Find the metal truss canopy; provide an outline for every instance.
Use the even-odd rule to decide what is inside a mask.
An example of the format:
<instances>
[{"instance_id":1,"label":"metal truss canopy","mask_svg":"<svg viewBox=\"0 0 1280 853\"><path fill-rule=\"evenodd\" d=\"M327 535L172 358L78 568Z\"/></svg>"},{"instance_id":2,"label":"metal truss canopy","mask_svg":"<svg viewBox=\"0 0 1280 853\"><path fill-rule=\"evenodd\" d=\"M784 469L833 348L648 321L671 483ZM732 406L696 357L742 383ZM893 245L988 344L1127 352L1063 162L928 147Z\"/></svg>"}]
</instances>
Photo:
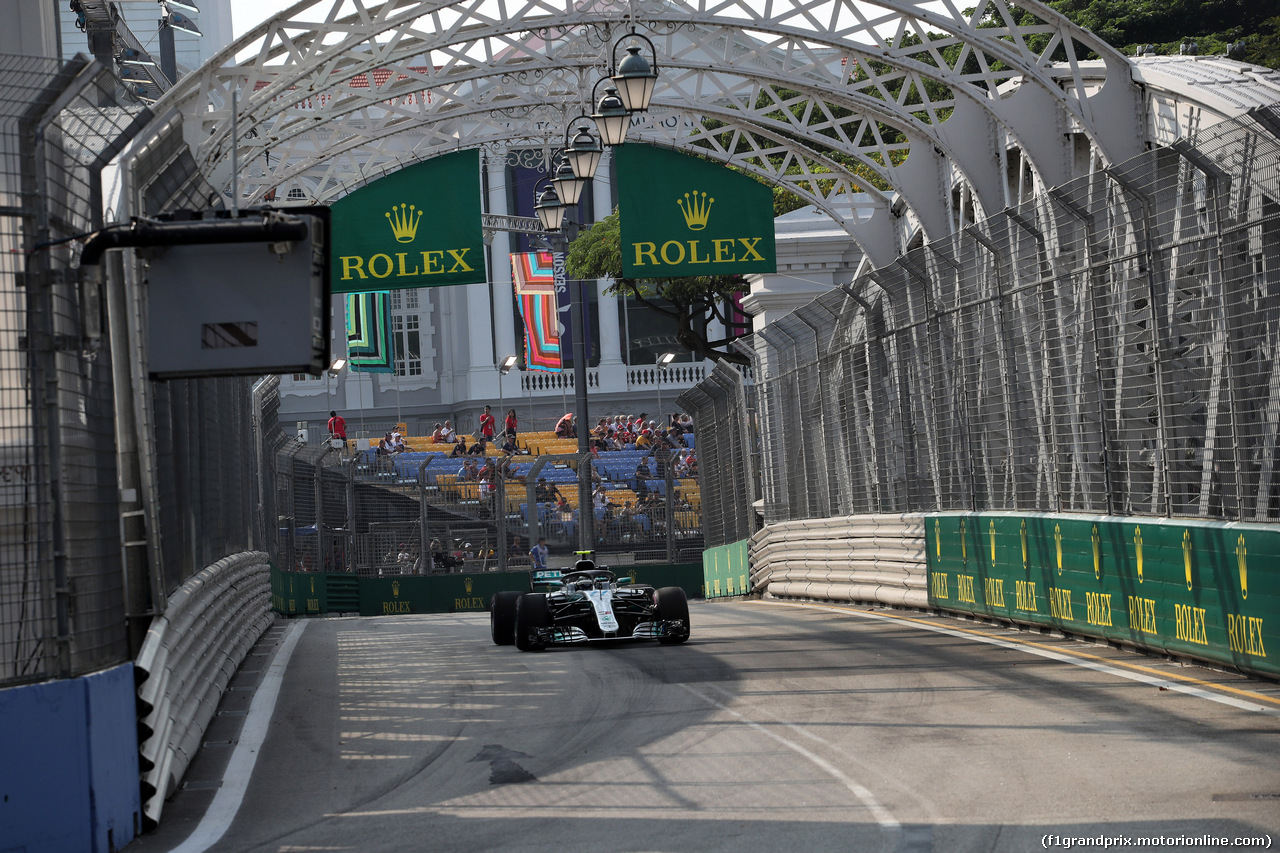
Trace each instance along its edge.
<instances>
[{"instance_id":1,"label":"metal truss canopy","mask_svg":"<svg viewBox=\"0 0 1280 853\"><path fill-rule=\"evenodd\" d=\"M262 24L171 90L156 112L176 111L200 176L225 193L232 184L231 94L238 93L236 156L241 205L278 193L325 203L404 165L464 147L558 149L568 120L590 110L591 86L607 72L614 41L633 26L653 40L661 73L650 112L636 119L630 137L708 156L783 186L827 212L879 263L891 261L901 248L901 215L932 240L1008 205L1025 168L1042 187L1071 178L1077 134L1089 140L1093 156L1104 164L1126 160L1141 148L1142 101L1125 57L1037 1L987 0L966 14L945 3L902 0L790 0L764 5L749 0L635 3L493 0L471 2L306 0Z\"/></svg>"}]
</instances>

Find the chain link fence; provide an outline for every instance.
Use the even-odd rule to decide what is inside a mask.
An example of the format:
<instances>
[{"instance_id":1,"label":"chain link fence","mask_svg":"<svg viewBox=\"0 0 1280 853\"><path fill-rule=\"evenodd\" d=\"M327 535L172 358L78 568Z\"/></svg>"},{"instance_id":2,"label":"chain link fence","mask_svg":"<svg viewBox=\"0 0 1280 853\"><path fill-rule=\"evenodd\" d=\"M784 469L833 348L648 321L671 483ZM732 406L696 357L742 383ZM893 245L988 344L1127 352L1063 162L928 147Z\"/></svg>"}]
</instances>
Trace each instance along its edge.
<instances>
[{"instance_id":1,"label":"chain link fence","mask_svg":"<svg viewBox=\"0 0 1280 853\"><path fill-rule=\"evenodd\" d=\"M696 562L704 549L700 513L702 499L692 434L680 435L677 448L607 450L578 456L550 433L521 435L522 453L506 457L491 446L479 455L456 455L450 450L413 450L385 456L371 450L304 442L278 422L278 380L271 379L258 385L256 421L262 425L262 514L279 522L263 534L276 563L300 571L347 572L362 576L476 572L532 568L531 547L545 539L550 568L571 566L581 545L583 512L591 513L590 548L604 565ZM582 507L579 482L587 483L589 508Z\"/></svg>"},{"instance_id":2,"label":"chain link fence","mask_svg":"<svg viewBox=\"0 0 1280 853\"><path fill-rule=\"evenodd\" d=\"M763 328L753 340L760 410L765 521L952 509L1103 513L1271 521L1280 519L1276 444L1280 421L1280 112L1273 107L1068 183L907 254ZM706 381L697 393L717 401L693 407L712 433L698 435L705 446L745 448L739 423L718 409L728 395ZM733 501L717 501L705 526L714 545L742 511Z\"/></svg>"},{"instance_id":3,"label":"chain link fence","mask_svg":"<svg viewBox=\"0 0 1280 853\"><path fill-rule=\"evenodd\" d=\"M743 375L749 371L736 369L722 360L715 367L707 379L678 397L677 404L692 414L698 437L703 532L707 548L712 548L744 540L752 535L759 527L756 503L761 490L756 475L759 454L758 435L755 426L754 385L746 382Z\"/></svg>"},{"instance_id":4,"label":"chain link fence","mask_svg":"<svg viewBox=\"0 0 1280 853\"><path fill-rule=\"evenodd\" d=\"M145 118L141 108L125 99L110 71L81 57L65 64L42 57L0 56L0 304L0 684L66 677L102 668L127 659L113 404L112 359L107 337L103 292L77 281L74 237L102 226L102 169Z\"/></svg>"},{"instance_id":5,"label":"chain link fence","mask_svg":"<svg viewBox=\"0 0 1280 853\"><path fill-rule=\"evenodd\" d=\"M256 460L251 433L253 402L246 379L213 379L152 382L145 369L145 269L116 253L108 257L106 278L79 268L82 241L104 227L104 177L108 164L138 137L153 115L122 88L112 69L80 56L69 62L30 56L0 56L0 411L0 685L75 676L126 661L134 655L151 620L185 580L225 556L251 549L256 537ZM141 157L154 214L191 201L204 208L212 196L186 173L185 147L154 145Z\"/></svg>"}]
</instances>

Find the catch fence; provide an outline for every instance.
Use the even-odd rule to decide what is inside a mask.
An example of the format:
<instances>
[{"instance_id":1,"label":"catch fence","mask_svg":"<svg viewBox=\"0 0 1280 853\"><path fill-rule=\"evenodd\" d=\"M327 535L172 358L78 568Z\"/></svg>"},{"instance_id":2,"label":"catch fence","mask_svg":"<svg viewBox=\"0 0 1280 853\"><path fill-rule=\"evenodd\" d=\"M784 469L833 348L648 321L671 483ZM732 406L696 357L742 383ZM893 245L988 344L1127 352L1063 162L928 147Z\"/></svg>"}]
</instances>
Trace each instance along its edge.
<instances>
[{"instance_id":1,"label":"catch fence","mask_svg":"<svg viewBox=\"0 0 1280 853\"><path fill-rule=\"evenodd\" d=\"M255 463L249 425L253 408L248 381L239 379L152 381L147 372L144 340L145 288L137 264L118 253L107 255L105 278L80 268L79 251L85 238L104 227L105 169L146 126L153 114L125 90L112 69L80 56L66 63L41 57L4 55L0 57L0 428L0 686L80 675L132 659L153 617L164 611L169 595L189 577L227 555L249 550L253 546ZM156 148L145 166L162 185L182 158ZM181 200L171 193L147 215L173 209Z\"/></svg>"},{"instance_id":2,"label":"catch fence","mask_svg":"<svg viewBox=\"0 0 1280 853\"><path fill-rule=\"evenodd\" d=\"M942 510L1019 510L1272 521L1280 519L1276 445L1280 420L1280 109L1271 107L1057 187L901 256L758 331L752 344L760 412L765 523L851 515ZM746 449L734 417L702 418L702 445ZM706 505L708 532L736 522L741 510L733 500L717 498ZM705 381L701 393L719 394Z\"/></svg>"},{"instance_id":3,"label":"catch fence","mask_svg":"<svg viewBox=\"0 0 1280 853\"><path fill-rule=\"evenodd\" d=\"M532 545L545 538L550 568L570 567L583 544L582 517L591 514L588 548L605 565L664 564L699 561L703 548L700 480L686 463L694 448L609 450L579 455L553 440L520 439L522 453L505 457L491 446L483 456L455 456L443 449L415 450L389 455L322 442L304 442L278 422L278 381L270 378L257 387L258 420L262 423L263 517L279 521L263 535L278 566L295 571L349 572L361 576L409 575L530 569ZM578 482L587 483L588 502L584 510Z\"/></svg>"}]
</instances>

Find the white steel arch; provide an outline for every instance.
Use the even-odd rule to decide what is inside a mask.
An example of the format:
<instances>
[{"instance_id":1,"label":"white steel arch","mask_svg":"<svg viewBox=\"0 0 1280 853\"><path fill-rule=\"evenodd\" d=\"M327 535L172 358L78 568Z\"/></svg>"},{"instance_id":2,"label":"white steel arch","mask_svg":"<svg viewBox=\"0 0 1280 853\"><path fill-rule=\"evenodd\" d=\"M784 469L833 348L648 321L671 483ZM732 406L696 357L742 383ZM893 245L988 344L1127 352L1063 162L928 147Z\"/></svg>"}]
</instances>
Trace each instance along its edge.
<instances>
[{"instance_id":1,"label":"white steel arch","mask_svg":"<svg viewBox=\"0 0 1280 853\"><path fill-rule=\"evenodd\" d=\"M328 201L407 163L461 148L557 147L569 118L587 109L591 87L605 71L613 42L632 25L655 42L661 74L650 115L634 127L633 138L694 150L781 183L828 212L881 264L896 254L888 195L895 192L926 236L936 237L1009 204L1007 151L1014 148L1044 186L1070 178L1076 133L1087 138L1101 163L1119 162L1141 148L1142 101L1124 57L1036 1L987 0L966 16L948 0L750 0L622 3L563 0L393 0L364 4L354 0L304 0L243 37L173 89L156 109L175 109L200 173L223 192L231 185L231 91L237 92L240 203L252 203L278 187L303 187L308 201ZM1080 56L1099 56L1106 73L1081 72ZM961 187L967 210L955 210L955 187Z\"/></svg>"}]
</instances>

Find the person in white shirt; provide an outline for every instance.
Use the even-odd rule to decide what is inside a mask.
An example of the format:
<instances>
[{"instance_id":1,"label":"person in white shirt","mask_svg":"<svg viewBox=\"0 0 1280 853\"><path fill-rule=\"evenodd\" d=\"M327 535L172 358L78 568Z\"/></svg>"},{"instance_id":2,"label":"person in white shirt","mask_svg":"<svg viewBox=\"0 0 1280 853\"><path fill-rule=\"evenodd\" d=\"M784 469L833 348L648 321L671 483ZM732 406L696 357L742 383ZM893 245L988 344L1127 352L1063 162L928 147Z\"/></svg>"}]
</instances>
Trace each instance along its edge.
<instances>
[{"instance_id":1,"label":"person in white shirt","mask_svg":"<svg viewBox=\"0 0 1280 853\"><path fill-rule=\"evenodd\" d=\"M549 550L544 537L540 537L536 545L529 550L533 570L538 571L546 570Z\"/></svg>"},{"instance_id":2,"label":"person in white shirt","mask_svg":"<svg viewBox=\"0 0 1280 853\"><path fill-rule=\"evenodd\" d=\"M443 442L451 444L456 443L457 439L456 433L451 425L451 421L446 420L441 430L441 433Z\"/></svg>"}]
</instances>

